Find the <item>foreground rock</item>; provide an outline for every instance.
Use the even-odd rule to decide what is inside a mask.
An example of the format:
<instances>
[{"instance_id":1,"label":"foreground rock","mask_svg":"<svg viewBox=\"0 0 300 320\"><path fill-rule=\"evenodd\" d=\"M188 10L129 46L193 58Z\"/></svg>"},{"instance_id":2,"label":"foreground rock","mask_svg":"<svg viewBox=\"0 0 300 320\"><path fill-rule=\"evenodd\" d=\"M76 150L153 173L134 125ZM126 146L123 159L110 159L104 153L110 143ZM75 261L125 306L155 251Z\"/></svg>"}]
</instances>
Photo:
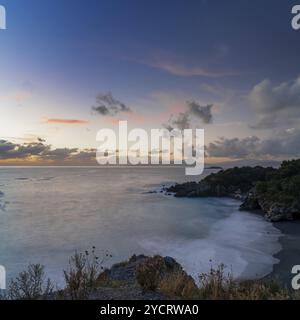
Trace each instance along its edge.
<instances>
[{"instance_id":1,"label":"foreground rock","mask_svg":"<svg viewBox=\"0 0 300 320\"><path fill-rule=\"evenodd\" d=\"M175 185L165 190L168 192L174 193L175 197L230 197L241 200L243 202L240 207L241 210L255 211L260 210L268 221L276 222L280 221L296 219L300 217L300 160L295 160L291 161L284 161L279 169L258 167L253 167L234 168L219 172L208 176L199 182L193 182Z\"/></svg>"},{"instance_id":2,"label":"foreground rock","mask_svg":"<svg viewBox=\"0 0 300 320\"><path fill-rule=\"evenodd\" d=\"M197 287L192 277L188 275L176 261L170 257L163 257L159 256L149 257L142 255L138 256L134 255L127 261L116 264L110 268L101 273L98 279L98 288L91 293L89 299L100 300L159 300L172 298L173 299L189 292L195 292ZM173 281L177 278L176 289L173 293L171 298L163 289L169 281ZM171 290L168 286L168 292ZM180 284L178 280L180 278Z\"/></svg>"}]
</instances>

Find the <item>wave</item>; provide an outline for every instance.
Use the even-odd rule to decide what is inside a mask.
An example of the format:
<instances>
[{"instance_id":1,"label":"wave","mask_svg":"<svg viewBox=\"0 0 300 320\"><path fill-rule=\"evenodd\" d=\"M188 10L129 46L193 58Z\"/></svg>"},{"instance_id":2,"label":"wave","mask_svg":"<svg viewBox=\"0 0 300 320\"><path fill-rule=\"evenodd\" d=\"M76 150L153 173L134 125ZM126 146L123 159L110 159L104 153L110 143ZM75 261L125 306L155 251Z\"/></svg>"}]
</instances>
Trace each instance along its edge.
<instances>
[{"instance_id":1,"label":"wave","mask_svg":"<svg viewBox=\"0 0 300 320\"><path fill-rule=\"evenodd\" d=\"M174 257L184 268L189 273L197 280L200 273L205 272L209 272L211 268L215 268L221 264L225 264L225 271L231 273L234 279L252 279L261 278L273 271L273 265L280 261L272 256L281 250L281 246L278 241L281 235L280 231L267 222L261 217L245 212L234 212L228 218L222 219L214 224L211 228L207 237L203 239L167 239L161 238L144 239L140 245L146 249L156 254L166 255Z\"/></svg>"}]
</instances>

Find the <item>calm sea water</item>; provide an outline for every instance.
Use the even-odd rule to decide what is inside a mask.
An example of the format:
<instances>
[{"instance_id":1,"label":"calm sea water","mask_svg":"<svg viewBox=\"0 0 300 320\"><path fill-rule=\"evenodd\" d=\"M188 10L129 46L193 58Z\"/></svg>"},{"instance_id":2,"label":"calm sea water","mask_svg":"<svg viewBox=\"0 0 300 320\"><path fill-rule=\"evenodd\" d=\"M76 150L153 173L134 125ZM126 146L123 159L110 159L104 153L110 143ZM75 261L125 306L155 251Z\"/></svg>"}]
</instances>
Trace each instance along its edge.
<instances>
[{"instance_id":1,"label":"calm sea water","mask_svg":"<svg viewBox=\"0 0 300 320\"><path fill-rule=\"evenodd\" d=\"M211 265L223 263L231 269L235 277L248 278L259 277L271 272L273 264L278 262L272 255L280 250L278 239L280 235L278 230L257 215L238 211L239 202L229 199L179 199L159 193L148 193L164 184L187 180L183 169L175 168L52 168L0 168L0 189L2 193L0 199L0 264L5 266L9 277L13 277L30 263L41 263L45 265L47 274L60 285L62 280L62 270L67 267L69 257L76 250L85 250L95 246L99 252L107 249L113 256L108 265L128 258L133 254L155 254L168 255L177 259L189 273L196 277L198 273L208 271Z\"/></svg>"}]
</instances>

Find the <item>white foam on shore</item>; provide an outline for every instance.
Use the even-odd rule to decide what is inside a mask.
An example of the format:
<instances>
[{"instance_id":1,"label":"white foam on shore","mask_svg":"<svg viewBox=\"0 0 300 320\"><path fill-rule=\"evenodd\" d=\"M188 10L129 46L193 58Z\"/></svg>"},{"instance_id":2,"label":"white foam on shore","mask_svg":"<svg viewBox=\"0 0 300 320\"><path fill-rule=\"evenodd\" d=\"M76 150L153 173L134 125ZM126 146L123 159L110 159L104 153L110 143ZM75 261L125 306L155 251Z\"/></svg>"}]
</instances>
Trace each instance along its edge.
<instances>
[{"instance_id":1,"label":"white foam on shore","mask_svg":"<svg viewBox=\"0 0 300 320\"><path fill-rule=\"evenodd\" d=\"M174 257L184 268L191 275L197 280L200 273L205 272L209 272L212 267L216 268L219 264L224 264L226 272L231 272L234 279L254 279L263 277L271 272L274 264L280 261L272 256L281 250L281 246L278 240L281 235L280 231L274 227L271 223L267 222L260 216L250 213L237 211L232 213L229 217L218 221L212 226L208 236L204 239L168 239L158 238L146 239L142 241L141 245L148 251L166 256Z\"/></svg>"}]
</instances>

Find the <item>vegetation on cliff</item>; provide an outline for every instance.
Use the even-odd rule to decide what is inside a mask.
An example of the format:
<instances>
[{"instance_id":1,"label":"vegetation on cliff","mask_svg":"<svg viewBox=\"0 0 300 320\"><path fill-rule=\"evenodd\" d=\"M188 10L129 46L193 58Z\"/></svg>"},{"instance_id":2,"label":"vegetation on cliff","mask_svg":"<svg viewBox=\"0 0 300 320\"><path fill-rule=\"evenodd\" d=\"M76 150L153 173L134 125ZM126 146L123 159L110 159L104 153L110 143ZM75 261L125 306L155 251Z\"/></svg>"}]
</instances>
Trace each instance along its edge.
<instances>
[{"instance_id":1,"label":"vegetation on cliff","mask_svg":"<svg viewBox=\"0 0 300 320\"><path fill-rule=\"evenodd\" d=\"M300 217L300 158L299 160L283 161L279 169L258 167L252 167L232 168L212 174L208 176L199 182L194 182L182 184L177 184L167 189L168 192L173 192L176 197L205 197L209 196L216 197L233 197L243 201L241 208L243 210L261 210L265 215L266 219L271 221L292 220Z\"/></svg>"},{"instance_id":2,"label":"vegetation on cliff","mask_svg":"<svg viewBox=\"0 0 300 320\"><path fill-rule=\"evenodd\" d=\"M269 173L264 181L257 182L255 186L250 192L242 205L242 209L253 209L257 208L262 210L266 213L266 218L272 221L289 220L300 218L300 160L293 160L291 161L284 161L279 169Z\"/></svg>"},{"instance_id":3,"label":"vegetation on cliff","mask_svg":"<svg viewBox=\"0 0 300 320\"><path fill-rule=\"evenodd\" d=\"M175 197L192 197L223 196L245 195L259 181L265 181L268 175L276 170L272 168L254 167L243 167L241 168L235 167L226 170L222 170L216 173L211 174L199 182L190 182L182 184L177 184L167 189L167 191L175 193Z\"/></svg>"}]
</instances>

